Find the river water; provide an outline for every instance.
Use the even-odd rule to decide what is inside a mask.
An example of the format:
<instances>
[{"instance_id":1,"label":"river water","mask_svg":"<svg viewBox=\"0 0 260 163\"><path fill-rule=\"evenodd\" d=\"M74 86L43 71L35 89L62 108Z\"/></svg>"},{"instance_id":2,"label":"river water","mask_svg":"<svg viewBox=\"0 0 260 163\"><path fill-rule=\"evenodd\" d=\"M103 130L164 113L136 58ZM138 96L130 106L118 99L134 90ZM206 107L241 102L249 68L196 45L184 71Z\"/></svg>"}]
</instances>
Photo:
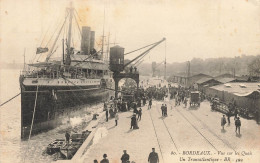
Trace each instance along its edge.
<instances>
[{"instance_id":1,"label":"river water","mask_svg":"<svg viewBox=\"0 0 260 163\"><path fill-rule=\"evenodd\" d=\"M39 134L31 137L30 141L24 141L20 139L21 135L21 96L17 97L0 108L0 163L7 163L14 162L12 163L25 162L50 162L56 159L57 156L55 154L51 156L45 153L46 148L49 143L56 139L61 138L65 139L64 135L66 130L73 132L79 132L86 127L88 123L91 119L93 113L97 113L102 112L103 108L101 103L92 105L82 106L82 111L74 116L64 120L64 123L60 126L52 130L45 132ZM20 92L19 81L20 70L15 69L13 70L6 70L0 69L0 104L9 99Z\"/></svg>"}]
</instances>

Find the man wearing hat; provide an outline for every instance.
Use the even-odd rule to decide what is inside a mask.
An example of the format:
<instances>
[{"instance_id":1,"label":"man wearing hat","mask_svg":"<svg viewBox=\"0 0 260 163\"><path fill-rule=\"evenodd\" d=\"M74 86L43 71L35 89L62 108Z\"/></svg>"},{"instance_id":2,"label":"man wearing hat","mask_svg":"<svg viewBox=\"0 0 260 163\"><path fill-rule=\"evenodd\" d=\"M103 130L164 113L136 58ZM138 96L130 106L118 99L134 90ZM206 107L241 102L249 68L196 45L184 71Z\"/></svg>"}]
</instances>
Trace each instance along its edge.
<instances>
[{"instance_id":1,"label":"man wearing hat","mask_svg":"<svg viewBox=\"0 0 260 163\"><path fill-rule=\"evenodd\" d=\"M134 128L136 125L136 114L134 113L131 119L131 125L130 129L134 129Z\"/></svg>"},{"instance_id":2,"label":"man wearing hat","mask_svg":"<svg viewBox=\"0 0 260 163\"><path fill-rule=\"evenodd\" d=\"M127 163L129 160L130 156L128 155L126 150L123 150L124 153L121 158L122 163Z\"/></svg>"},{"instance_id":3,"label":"man wearing hat","mask_svg":"<svg viewBox=\"0 0 260 163\"><path fill-rule=\"evenodd\" d=\"M104 153L103 158L100 162L101 163L109 163L109 160L105 157L107 157L107 154L105 154Z\"/></svg>"},{"instance_id":4,"label":"man wearing hat","mask_svg":"<svg viewBox=\"0 0 260 163\"><path fill-rule=\"evenodd\" d=\"M236 132L236 134L238 129L238 133L240 136L240 132L241 122L239 117L237 117L236 121L235 119Z\"/></svg>"},{"instance_id":5,"label":"man wearing hat","mask_svg":"<svg viewBox=\"0 0 260 163\"><path fill-rule=\"evenodd\" d=\"M148 161L150 163L159 163L159 159L158 155L155 151L155 148L152 148L152 152L149 154Z\"/></svg>"}]
</instances>

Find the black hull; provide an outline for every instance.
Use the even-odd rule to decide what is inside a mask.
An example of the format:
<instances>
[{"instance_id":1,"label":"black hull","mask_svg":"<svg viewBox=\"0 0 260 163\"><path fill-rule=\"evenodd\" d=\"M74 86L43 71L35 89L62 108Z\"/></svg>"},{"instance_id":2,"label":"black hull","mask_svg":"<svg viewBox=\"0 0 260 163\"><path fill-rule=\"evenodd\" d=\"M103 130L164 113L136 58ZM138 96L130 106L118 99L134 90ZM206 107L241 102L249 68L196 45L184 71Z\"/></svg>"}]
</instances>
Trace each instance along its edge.
<instances>
[{"instance_id":1,"label":"black hull","mask_svg":"<svg viewBox=\"0 0 260 163\"><path fill-rule=\"evenodd\" d=\"M55 128L61 124L63 119L70 116L72 112L78 112L81 107L74 107L76 106L89 105L106 100L109 98L112 92L99 87L85 88L80 88L76 86L72 87L56 87L43 87L39 86L37 96L35 112L33 125L32 130L32 135ZM35 102L36 97L36 93L37 87L26 87L24 86L22 90L21 97L21 139L27 139L29 135L32 122Z\"/></svg>"}]
</instances>

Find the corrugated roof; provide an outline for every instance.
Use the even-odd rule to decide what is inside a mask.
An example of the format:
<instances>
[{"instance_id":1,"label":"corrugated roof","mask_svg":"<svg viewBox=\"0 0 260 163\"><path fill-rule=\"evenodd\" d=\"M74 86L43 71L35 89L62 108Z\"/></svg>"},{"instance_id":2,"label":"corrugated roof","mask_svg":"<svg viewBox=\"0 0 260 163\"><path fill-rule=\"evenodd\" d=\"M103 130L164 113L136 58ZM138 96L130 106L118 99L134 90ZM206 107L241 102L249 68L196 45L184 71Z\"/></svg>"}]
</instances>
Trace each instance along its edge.
<instances>
[{"instance_id":1,"label":"corrugated roof","mask_svg":"<svg viewBox=\"0 0 260 163\"><path fill-rule=\"evenodd\" d=\"M237 79L233 78L221 78L219 79L215 79L218 81L224 84L235 80Z\"/></svg>"},{"instance_id":2,"label":"corrugated roof","mask_svg":"<svg viewBox=\"0 0 260 163\"><path fill-rule=\"evenodd\" d=\"M200 79L195 83L200 84L201 84L208 81L213 79L214 78L209 78L205 77L207 78L202 78Z\"/></svg>"},{"instance_id":3,"label":"corrugated roof","mask_svg":"<svg viewBox=\"0 0 260 163\"><path fill-rule=\"evenodd\" d=\"M234 75L227 73L223 74L213 77L216 79L227 78L233 78L234 76Z\"/></svg>"},{"instance_id":4,"label":"corrugated roof","mask_svg":"<svg viewBox=\"0 0 260 163\"><path fill-rule=\"evenodd\" d=\"M225 91L229 93L232 93L238 95L242 95L250 93L255 91L259 91L260 89L260 85L259 87L260 83L259 82L257 83L241 82L237 82L235 83L229 83L218 85L211 87L210 88L221 91ZM245 85L245 87L241 87L241 85ZM230 85L230 87L229 87L225 85Z\"/></svg>"},{"instance_id":5,"label":"corrugated roof","mask_svg":"<svg viewBox=\"0 0 260 163\"><path fill-rule=\"evenodd\" d=\"M199 74L193 75L190 77L192 78L200 76L203 76L208 78L212 78L212 76L206 74L200 73Z\"/></svg>"}]
</instances>

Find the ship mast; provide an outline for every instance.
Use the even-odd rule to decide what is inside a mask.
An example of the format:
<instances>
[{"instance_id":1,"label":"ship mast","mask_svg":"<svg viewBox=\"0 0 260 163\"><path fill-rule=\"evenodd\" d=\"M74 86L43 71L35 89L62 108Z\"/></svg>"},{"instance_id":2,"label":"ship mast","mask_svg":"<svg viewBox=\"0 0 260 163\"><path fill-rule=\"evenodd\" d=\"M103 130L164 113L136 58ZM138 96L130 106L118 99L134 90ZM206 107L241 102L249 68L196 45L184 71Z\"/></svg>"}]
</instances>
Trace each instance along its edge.
<instances>
[{"instance_id":1,"label":"ship mast","mask_svg":"<svg viewBox=\"0 0 260 163\"><path fill-rule=\"evenodd\" d=\"M70 15L69 19L69 23L68 38L67 47L69 51L68 54L70 55L71 41L71 36L72 22L74 8L72 6L72 1L70 4L70 8L68 8L69 15Z\"/></svg>"},{"instance_id":2,"label":"ship mast","mask_svg":"<svg viewBox=\"0 0 260 163\"><path fill-rule=\"evenodd\" d=\"M104 46L104 36L105 38L104 33L105 19L105 5L104 8L104 18L103 22L104 20L103 25L103 30L102 41L102 45L101 56L102 61L103 60Z\"/></svg>"},{"instance_id":3,"label":"ship mast","mask_svg":"<svg viewBox=\"0 0 260 163\"><path fill-rule=\"evenodd\" d=\"M165 58L164 65L165 63L164 74L164 78L166 81L166 41L165 43Z\"/></svg>"},{"instance_id":4,"label":"ship mast","mask_svg":"<svg viewBox=\"0 0 260 163\"><path fill-rule=\"evenodd\" d=\"M70 4L70 8L68 8L69 16L69 28L68 33L67 48L67 52L65 64L68 65L72 64L71 63L71 60L70 55L72 54L73 50L72 48L71 50L71 35L72 25L72 21L74 9L72 6L72 1Z\"/></svg>"}]
</instances>

